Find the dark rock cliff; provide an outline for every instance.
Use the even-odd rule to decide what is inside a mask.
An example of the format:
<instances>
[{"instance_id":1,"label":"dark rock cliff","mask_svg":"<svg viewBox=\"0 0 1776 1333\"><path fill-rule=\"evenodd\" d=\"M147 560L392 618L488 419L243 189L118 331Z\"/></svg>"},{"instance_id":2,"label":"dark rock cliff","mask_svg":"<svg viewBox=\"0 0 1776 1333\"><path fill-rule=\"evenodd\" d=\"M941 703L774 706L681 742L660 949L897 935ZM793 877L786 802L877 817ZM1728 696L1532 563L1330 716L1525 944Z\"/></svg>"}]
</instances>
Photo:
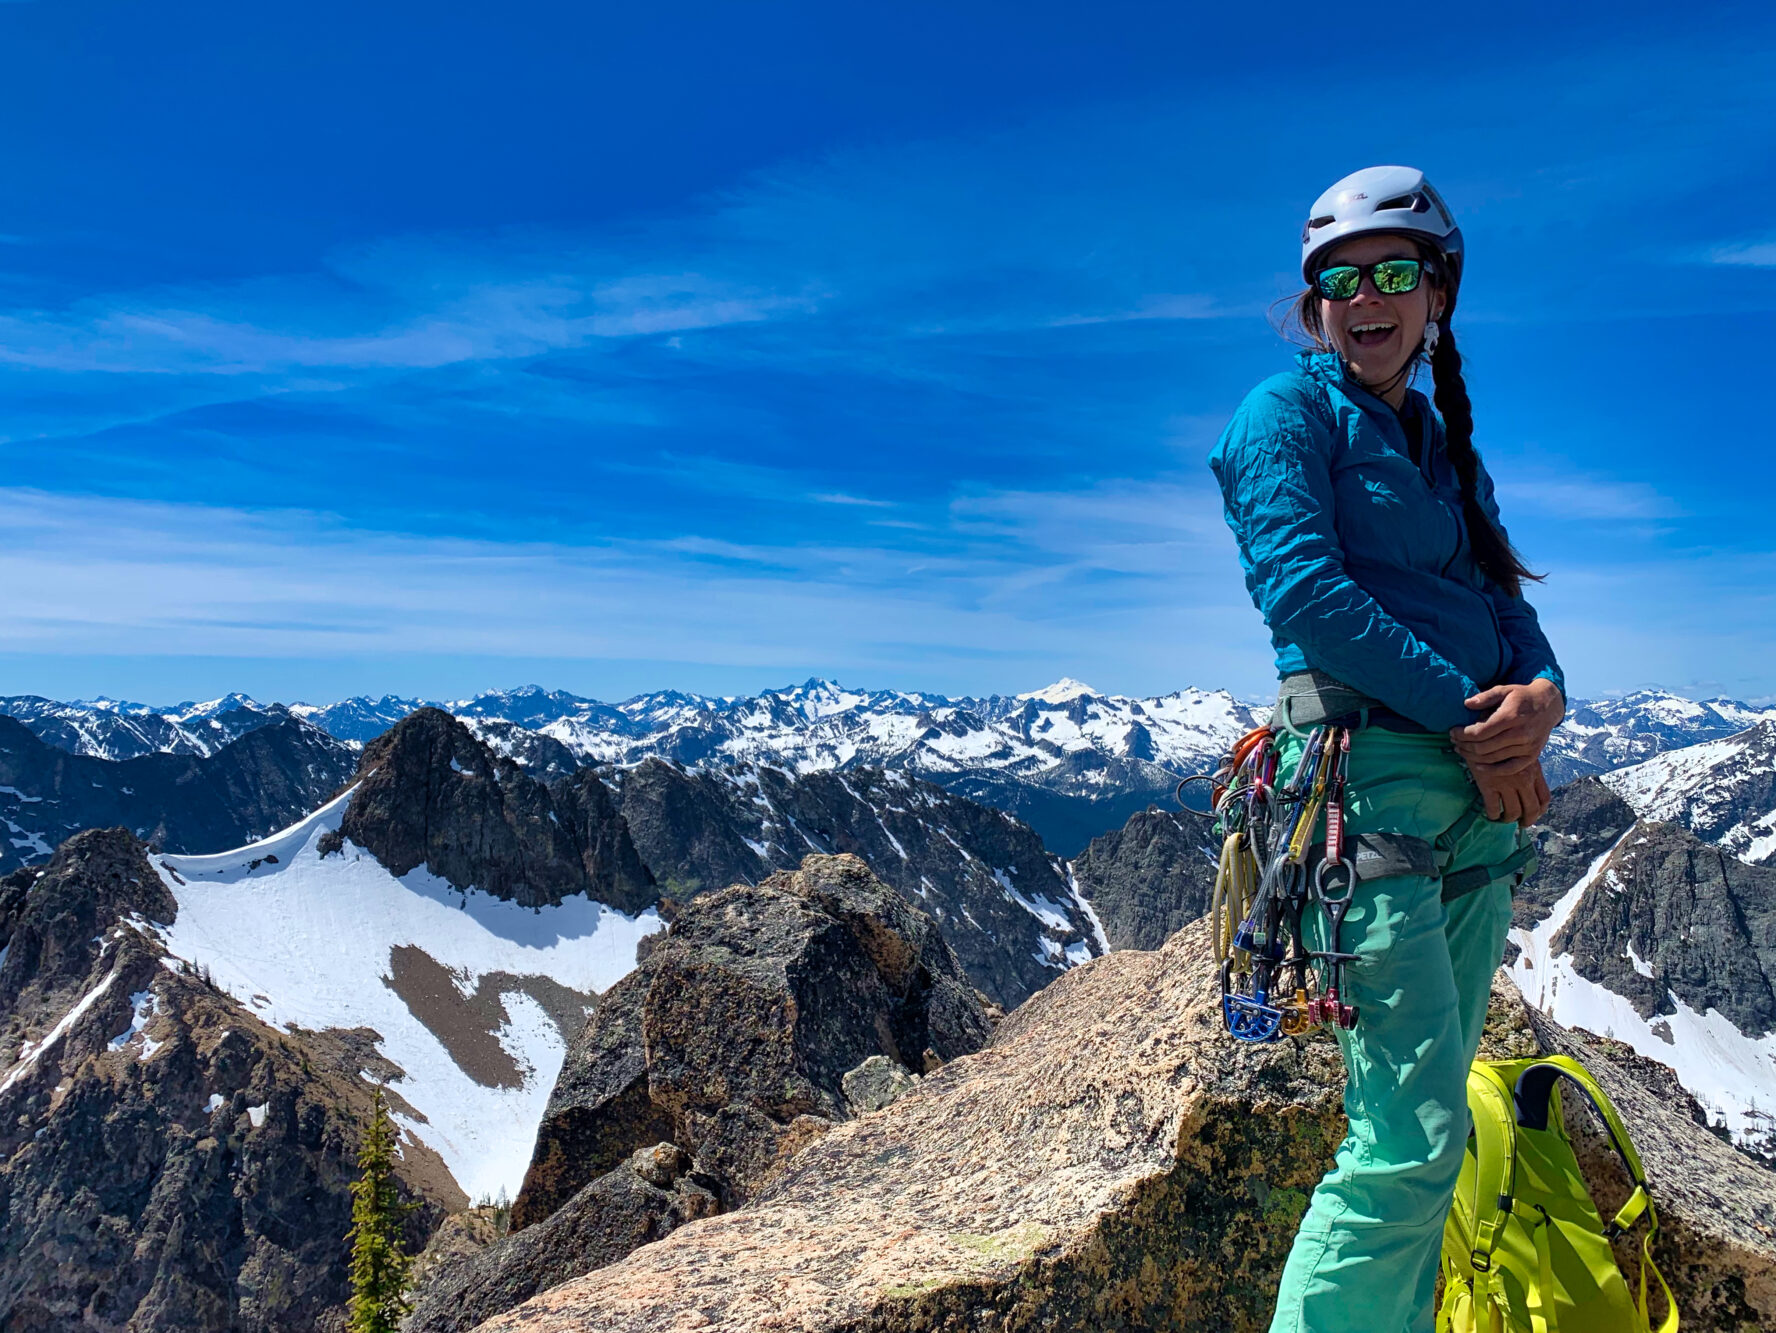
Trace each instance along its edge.
<instances>
[{"instance_id":1,"label":"dark rock cliff","mask_svg":"<svg viewBox=\"0 0 1776 1333\"><path fill-rule=\"evenodd\" d=\"M1528 928L1543 919L1558 899L1582 879L1597 858L1608 852L1637 820L1632 809L1595 776L1585 776L1554 791L1549 809L1534 830L1538 854L1538 867L1520 886L1514 898L1514 926Z\"/></svg>"},{"instance_id":2,"label":"dark rock cliff","mask_svg":"<svg viewBox=\"0 0 1776 1333\"><path fill-rule=\"evenodd\" d=\"M346 839L368 851L397 877L423 864L459 889L473 888L528 906L551 904L580 893L627 912L641 911L658 897L653 880L637 853L610 791L591 770L580 769L547 786L482 742L460 721L439 709L422 707L366 747L357 773L357 786L332 847Z\"/></svg>"},{"instance_id":3,"label":"dark rock cliff","mask_svg":"<svg viewBox=\"0 0 1776 1333\"><path fill-rule=\"evenodd\" d=\"M345 745L305 722L291 719L255 728L210 756L153 753L117 762L73 754L44 742L14 718L0 716L0 822L10 826L10 836L0 838L0 872L46 859L55 846L82 829L121 826L152 845L183 853L209 853L248 843L289 824L320 805L349 778L358 756Z\"/></svg>"},{"instance_id":4,"label":"dark rock cliff","mask_svg":"<svg viewBox=\"0 0 1776 1333\"><path fill-rule=\"evenodd\" d=\"M1624 837L1551 942L1555 953L1572 953L1576 971L1630 1000L1644 1018L1675 1012L1672 993L1697 1012L1715 1009L1752 1038L1776 1030L1776 867L1747 865L1676 825L1642 821Z\"/></svg>"},{"instance_id":5,"label":"dark rock cliff","mask_svg":"<svg viewBox=\"0 0 1776 1333\"><path fill-rule=\"evenodd\" d=\"M353 1061L338 1067L293 1035L273 1031L200 976L170 968L147 920L169 920L175 908L137 841L122 830L98 830L72 838L28 885L0 972L0 1052L22 1052L0 1075L0 1327L21 1332L130 1329L146 1333L297 1333L343 1329L351 1179L371 1096ZM408 1140L401 1168L415 1247L446 1209L466 1204L435 1155Z\"/></svg>"},{"instance_id":6,"label":"dark rock cliff","mask_svg":"<svg viewBox=\"0 0 1776 1333\"><path fill-rule=\"evenodd\" d=\"M873 1056L921 1071L981 1048L991 1036L986 1016L937 926L851 856L809 856L801 869L694 898L646 953L636 972L608 992L568 1057L546 1113L523 1190L511 1209L512 1235L471 1258L439 1267L410 1323L414 1333L454 1333L556 1283L615 1260L686 1221L744 1202L768 1182L795 1151L850 1115L844 1076Z\"/></svg>"},{"instance_id":7,"label":"dark rock cliff","mask_svg":"<svg viewBox=\"0 0 1776 1333\"><path fill-rule=\"evenodd\" d=\"M1219 846L1209 818L1184 811L1150 807L1133 815L1122 829L1097 837L1071 865L1079 890L1092 905L1113 948L1157 949L1169 936L1210 910Z\"/></svg>"},{"instance_id":8,"label":"dark rock cliff","mask_svg":"<svg viewBox=\"0 0 1776 1333\"><path fill-rule=\"evenodd\" d=\"M811 773L796 779L768 766L687 773L661 760L648 760L618 777L622 812L640 851L669 894L678 900L725 884L757 881L776 870L795 868L807 854L856 854L909 901L931 915L979 990L1008 1010L1050 982L1067 963L1098 951L1089 917L1073 898L1064 868L1029 827L1006 814L902 773L865 768Z\"/></svg>"}]
</instances>

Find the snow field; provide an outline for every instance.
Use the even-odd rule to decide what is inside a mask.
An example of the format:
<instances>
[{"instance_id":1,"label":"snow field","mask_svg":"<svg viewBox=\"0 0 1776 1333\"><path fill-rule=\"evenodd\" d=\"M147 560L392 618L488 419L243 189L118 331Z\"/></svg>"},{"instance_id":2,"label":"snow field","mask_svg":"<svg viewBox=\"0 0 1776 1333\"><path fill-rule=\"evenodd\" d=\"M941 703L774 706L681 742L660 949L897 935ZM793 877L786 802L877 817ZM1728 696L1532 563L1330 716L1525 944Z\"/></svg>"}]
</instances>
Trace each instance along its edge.
<instances>
[{"instance_id":1,"label":"snow field","mask_svg":"<svg viewBox=\"0 0 1776 1333\"><path fill-rule=\"evenodd\" d=\"M158 928L171 956L207 968L216 983L274 1028L293 1023L307 1029L371 1027L380 1035L379 1051L405 1072L390 1085L419 1115L396 1117L408 1134L436 1150L469 1198L517 1193L533 1147L535 1133L565 1053L564 1037L540 1004L524 993L505 993L498 1040L525 1072L520 1088L484 1087L459 1068L441 1041L387 984L392 949L414 945L449 970L466 997L488 972L547 976L575 990L600 993L633 968L638 941L664 925L652 910L632 918L583 897L535 911L470 890L465 895L420 867L397 880L368 853L347 842L342 853L322 859L315 844L342 820L349 791L298 824L242 849L209 856L166 855L153 858L179 906L175 923Z\"/></svg>"},{"instance_id":2,"label":"snow field","mask_svg":"<svg viewBox=\"0 0 1776 1333\"><path fill-rule=\"evenodd\" d=\"M1683 1086L1712 1111L1720 1114L1736 1139L1766 1127L1753 1116L1776 1112L1776 1033L1759 1038L1748 1037L1716 1010L1698 1013L1668 992L1677 1013L1647 1020L1623 997L1577 973L1571 954L1553 954L1551 942L1588 892L1608 890L1608 860L1621 845L1621 840L1600 856L1554 906L1549 916L1528 931L1513 927L1509 935L1522 951L1509 973L1529 1002L1568 1028L1578 1027L1628 1043L1638 1053L1673 1068ZM1653 969L1630 951L1629 962L1644 976Z\"/></svg>"}]
</instances>

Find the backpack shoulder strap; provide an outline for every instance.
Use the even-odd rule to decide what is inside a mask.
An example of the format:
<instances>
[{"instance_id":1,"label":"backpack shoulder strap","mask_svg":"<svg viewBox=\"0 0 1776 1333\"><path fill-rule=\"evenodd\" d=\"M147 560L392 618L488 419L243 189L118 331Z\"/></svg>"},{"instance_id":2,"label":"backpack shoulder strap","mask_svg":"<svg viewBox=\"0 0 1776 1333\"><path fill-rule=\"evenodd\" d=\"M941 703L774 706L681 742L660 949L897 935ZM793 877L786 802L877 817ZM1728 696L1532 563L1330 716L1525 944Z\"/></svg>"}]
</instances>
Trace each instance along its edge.
<instances>
[{"instance_id":1,"label":"backpack shoulder strap","mask_svg":"<svg viewBox=\"0 0 1776 1333\"><path fill-rule=\"evenodd\" d=\"M1649 1271L1656 1278L1666 1297L1667 1314L1657 1333L1677 1333L1678 1310L1670 1287L1652 1260L1651 1243L1658 1226L1657 1215L1647 1188L1644 1169L1625 1127L1608 1096L1590 1072L1574 1058L1552 1054L1529 1063L1521 1070L1511 1094L1516 1125L1538 1130L1548 1130L1553 1087L1563 1077L1575 1084L1597 1113L1633 1181L1634 1191L1606 1229L1612 1238L1632 1228L1644 1214L1650 1224L1643 1238L1637 1307L1643 1327L1650 1327L1647 1304Z\"/></svg>"},{"instance_id":2,"label":"backpack shoulder strap","mask_svg":"<svg viewBox=\"0 0 1776 1333\"><path fill-rule=\"evenodd\" d=\"M1477 1274L1491 1274L1497 1237L1510 1217L1516 1156L1516 1121L1506 1083L1489 1065L1477 1062L1470 1070L1467 1085L1468 1102L1476 1139L1474 1230L1469 1238L1471 1264Z\"/></svg>"},{"instance_id":3,"label":"backpack shoulder strap","mask_svg":"<svg viewBox=\"0 0 1776 1333\"><path fill-rule=\"evenodd\" d=\"M1562 1076L1576 1084L1604 1124L1613 1146L1625 1164L1638 1191L1646 1185L1644 1169L1627 1132L1607 1094L1590 1073L1576 1059L1563 1055L1550 1055L1538 1059L1522 1068L1512 1091L1516 1122L1527 1129L1548 1130L1552 1089Z\"/></svg>"}]
</instances>

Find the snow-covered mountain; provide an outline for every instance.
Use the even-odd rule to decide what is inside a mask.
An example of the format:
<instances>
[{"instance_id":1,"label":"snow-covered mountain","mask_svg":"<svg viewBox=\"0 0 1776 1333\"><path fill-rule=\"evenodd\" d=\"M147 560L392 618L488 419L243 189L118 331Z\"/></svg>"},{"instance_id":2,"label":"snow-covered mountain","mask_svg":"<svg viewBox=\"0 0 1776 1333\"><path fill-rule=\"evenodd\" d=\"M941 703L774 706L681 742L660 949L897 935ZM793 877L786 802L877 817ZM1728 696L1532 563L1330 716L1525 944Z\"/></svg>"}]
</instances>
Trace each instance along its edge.
<instances>
[{"instance_id":1,"label":"snow-covered mountain","mask_svg":"<svg viewBox=\"0 0 1776 1333\"><path fill-rule=\"evenodd\" d=\"M290 711L342 740L356 744L363 744L383 733L403 718L425 705L427 701L386 695L377 700L359 696L326 705L295 703L290 705Z\"/></svg>"},{"instance_id":2,"label":"snow-covered mountain","mask_svg":"<svg viewBox=\"0 0 1776 1333\"><path fill-rule=\"evenodd\" d=\"M911 773L1010 813L1035 826L1055 852L1070 855L1151 803L1165 804L1179 777L1207 770L1229 742L1267 712L1221 691L1187 689L1149 699L1105 694L1070 679L1024 694L957 698L922 692L852 689L815 678L800 685L742 697L712 697L665 690L611 704L533 685L435 704L467 721L486 742L520 762L554 776L577 764L630 766L658 757L696 769L736 763L768 765L794 775L874 766ZM52 745L104 758L158 749L204 754L251 726L291 713L356 746L367 742L427 703L397 696L352 698L328 705L266 705L234 694L218 700L157 710L113 701L62 704L32 697L0 700L0 713L12 713ZM1642 691L1617 700L1574 702L1544 757L1551 785L1645 761L1656 755L1721 739L1776 716L1776 710L1720 699L1697 702L1664 691Z\"/></svg>"},{"instance_id":3,"label":"snow-covered mountain","mask_svg":"<svg viewBox=\"0 0 1776 1333\"><path fill-rule=\"evenodd\" d=\"M1663 753L1647 761L1609 773L1604 780L1642 818L1680 824L1739 859L1754 864L1776 864L1776 722L1765 719L1735 735Z\"/></svg>"},{"instance_id":4,"label":"snow-covered mountain","mask_svg":"<svg viewBox=\"0 0 1776 1333\"><path fill-rule=\"evenodd\" d=\"M1506 967L1528 1000L1562 1024L1614 1038L1674 1070L1681 1083L1740 1144L1769 1159L1776 1149L1772 1113L1776 1113L1776 867L1747 864L1680 824L1646 817L1615 791L1622 774L1584 778L1561 789L1537 831L1541 867L1517 894Z\"/></svg>"},{"instance_id":5,"label":"snow-covered mountain","mask_svg":"<svg viewBox=\"0 0 1776 1333\"><path fill-rule=\"evenodd\" d=\"M1185 690L1149 700L1100 694L1070 679L1024 695L953 699L919 693L850 691L827 681L811 680L800 686L733 700L657 694L560 718L539 727L585 762L629 765L654 756L697 767L737 762L766 764L796 775L873 766L904 771L1018 816L1036 828L1054 851L1073 851L1150 802L1166 800L1180 777L1209 768L1231 741L1255 724L1253 710L1224 691ZM491 716L504 702L483 696L472 705L479 716Z\"/></svg>"},{"instance_id":6,"label":"snow-covered mountain","mask_svg":"<svg viewBox=\"0 0 1776 1333\"><path fill-rule=\"evenodd\" d=\"M665 691L635 697L615 705L532 686L435 704L465 720L503 754L559 772L563 762L627 766L660 757L691 768L761 763L796 776L874 766L908 772L1021 817L1039 831L1055 851L1072 852L1151 802L1166 800L1180 777L1208 769L1228 744L1263 715L1226 692L1188 689L1152 699L1105 694L1071 679L1020 695L954 698L922 692L853 690L816 678L800 685L743 697L720 698ZM114 753L120 721L132 724L131 743L139 749L164 730L166 746L194 744L188 733L223 716L256 716L283 709L232 696L230 700L154 712L138 705L66 704L37 700L18 704L18 716L36 730L53 711L57 726L44 738L80 753ZM425 701L388 696L350 699L324 706L291 704L287 711L350 743L363 744L422 706Z\"/></svg>"},{"instance_id":7,"label":"snow-covered mountain","mask_svg":"<svg viewBox=\"0 0 1776 1333\"><path fill-rule=\"evenodd\" d=\"M100 759L123 760L155 753L185 754L206 757L250 731L286 719L292 712L279 705L262 705L238 693L214 700L156 709L143 705L106 699L65 703L36 696L0 697L0 715L15 717L46 743L68 752Z\"/></svg>"},{"instance_id":8,"label":"snow-covered mountain","mask_svg":"<svg viewBox=\"0 0 1776 1333\"><path fill-rule=\"evenodd\" d=\"M173 922L154 930L175 966L185 960L273 1028L297 1027L309 1032L372 1030L368 1051L395 1066L396 1118L409 1135L436 1151L469 1198L516 1192L529 1160L531 1141L566 1051L597 995L633 968L638 941L664 925L653 908L630 916L581 895L532 909L473 890L460 891L421 866L397 877L363 849L348 842L328 857L319 850L324 836L338 830L350 798L348 792L297 824L257 843L219 855L151 858L179 908Z\"/></svg>"},{"instance_id":9,"label":"snow-covered mountain","mask_svg":"<svg viewBox=\"0 0 1776 1333\"><path fill-rule=\"evenodd\" d=\"M1611 771L1647 760L1656 755L1728 737L1764 721L1776 721L1776 707L1758 707L1727 699L1696 701L1663 690L1643 690L1612 700L1573 700L1566 718L1551 738L1543 760L1550 786L1558 786L1585 774Z\"/></svg>"}]
</instances>

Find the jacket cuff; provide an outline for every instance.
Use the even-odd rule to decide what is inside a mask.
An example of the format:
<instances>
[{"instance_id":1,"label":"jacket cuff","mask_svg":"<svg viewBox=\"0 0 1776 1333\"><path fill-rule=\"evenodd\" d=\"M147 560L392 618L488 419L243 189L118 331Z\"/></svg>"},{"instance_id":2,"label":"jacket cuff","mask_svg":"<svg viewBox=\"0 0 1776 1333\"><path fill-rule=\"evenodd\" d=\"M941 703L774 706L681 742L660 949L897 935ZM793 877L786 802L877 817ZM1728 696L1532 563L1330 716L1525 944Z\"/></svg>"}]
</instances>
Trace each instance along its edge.
<instances>
[{"instance_id":1,"label":"jacket cuff","mask_svg":"<svg viewBox=\"0 0 1776 1333\"><path fill-rule=\"evenodd\" d=\"M1479 692L1479 685L1463 676L1459 691L1446 704L1440 701L1430 706L1432 711L1426 715L1414 715L1413 720L1435 732L1446 733L1455 728L1465 726L1480 719L1482 714L1466 707L1465 700Z\"/></svg>"},{"instance_id":2,"label":"jacket cuff","mask_svg":"<svg viewBox=\"0 0 1776 1333\"><path fill-rule=\"evenodd\" d=\"M1560 693L1564 704L1570 704L1563 672L1557 665L1550 664L1539 671L1525 683L1533 683L1534 680L1547 679L1556 686Z\"/></svg>"}]
</instances>

